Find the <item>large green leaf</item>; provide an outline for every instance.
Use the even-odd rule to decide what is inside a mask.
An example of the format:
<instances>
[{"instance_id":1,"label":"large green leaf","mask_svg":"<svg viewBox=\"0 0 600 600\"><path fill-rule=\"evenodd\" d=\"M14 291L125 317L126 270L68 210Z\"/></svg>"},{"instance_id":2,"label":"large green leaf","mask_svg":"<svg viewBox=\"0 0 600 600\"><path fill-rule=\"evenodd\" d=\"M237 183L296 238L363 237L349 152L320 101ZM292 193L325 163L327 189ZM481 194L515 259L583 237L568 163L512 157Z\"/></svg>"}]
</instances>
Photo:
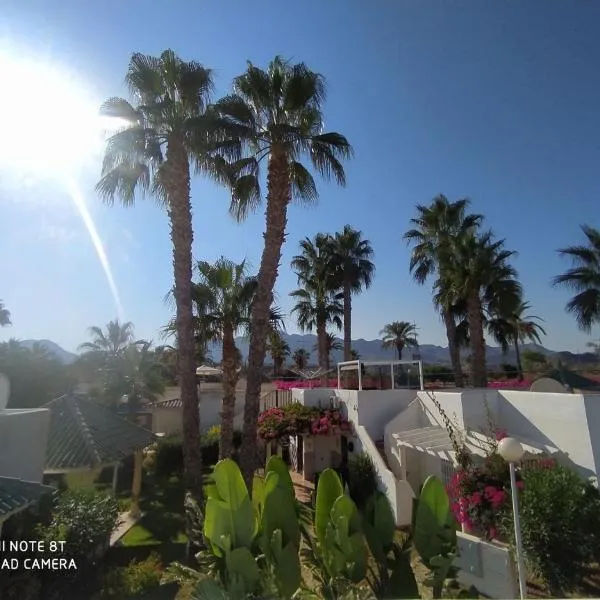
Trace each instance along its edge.
<instances>
[{"instance_id":1,"label":"large green leaf","mask_svg":"<svg viewBox=\"0 0 600 600\"><path fill-rule=\"evenodd\" d=\"M216 543L211 535L222 533L228 533L231 538L233 548L250 546L257 530L257 523L254 513L254 509L241 473L236 463L230 459L225 459L216 464L212 477L214 488L210 489L213 496L208 498L207 505L204 531L207 538ZM214 497L215 487L219 499Z\"/></svg>"},{"instance_id":2,"label":"large green leaf","mask_svg":"<svg viewBox=\"0 0 600 600\"><path fill-rule=\"evenodd\" d=\"M290 543L283 547L279 558L274 565L274 572L275 580L279 593L286 598L290 598L298 589L302 581L301 574L301 567L297 547Z\"/></svg>"},{"instance_id":3,"label":"large green leaf","mask_svg":"<svg viewBox=\"0 0 600 600\"><path fill-rule=\"evenodd\" d=\"M375 492L368 500L364 510L363 523L363 529L367 541L373 555L378 563L383 563L387 554L393 543L395 528L395 519L388 500L386 496L380 492Z\"/></svg>"},{"instance_id":4,"label":"large green leaf","mask_svg":"<svg viewBox=\"0 0 600 600\"><path fill-rule=\"evenodd\" d=\"M249 592L254 592L257 585L260 579L260 572L253 555L248 548L242 547L233 549L227 557L227 562L228 576L234 580L237 578L243 582L245 589Z\"/></svg>"},{"instance_id":5,"label":"large green leaf","mask_svg":"<svg viewBox=\"0 0 600 600\"><path fill-rule=\"evenodd\" d=\"M320 543L324 542L327 526L330 520L331 511L335 502L339 497L344 495L343 487L340 478L334 470L327 468L320 475L317 487L315 519L315 529L317 537Z\"/></svg>"},{"instance_id":6,"label":"large green leaf","mask_svg":"<svg viewBox=\"0 0 600 600\"><path fill-rule=\"evenodd\" d=\"M384 593L383 597L396 600L405 600L419 598L419 591L418 586L410 561L410 550L403 551L398 548L394 548L394 560L388 586Z\"/></svg>"},{"instance_id":7,"label":"large green leaf","mask_svg":"<svg viewBox=\"0 0 600 600\"><path fill-rule=\"evenodd\" d=\"M295 496L295 492L293 483L289 471L288 467L280 456L276 455L272 455L269 459L266 466L265 472L267 475L272 472L279 474L279 485L285 487L294 498Z\"/></svg>"},{"instance_id":8,"label":"large green leaf","mask_svg":"<svg viewBox=\"0 0 600 600\"><path fill-rule=\"evenodd\" d=\"M286 489L278 485L267 492L265 499L263 515L261 526L262 531L262 535L266 540L270 540L272 534L276 529L280 529L283 534L283 546L291 543L298 549L300 541L300 531L293 498Z\"/></svg>"},{"instance_id":9,"label":"large green leaf","mask_svg":"<svg viewBox=\"0 0 600 600\"><path fill-rule=\"evenodd\" d=\"M427 505L435 518L438 525L441 527L447 524L450 511L449 500L446 490L440 479L433 475L428 477L423 485L419 500L419 504L423 504Z\"/></svg>"},{"instance_id":10,"label":"large green leaf","mask_svg":"<svg viewBox=\"0 0 600 600\"><path fill-rule=\"evenodd\" d=\"M215 580L209 579L204 579L195 585L190 595L190 600L230 600L230 596Z\"/></svg>"}]
</instances>

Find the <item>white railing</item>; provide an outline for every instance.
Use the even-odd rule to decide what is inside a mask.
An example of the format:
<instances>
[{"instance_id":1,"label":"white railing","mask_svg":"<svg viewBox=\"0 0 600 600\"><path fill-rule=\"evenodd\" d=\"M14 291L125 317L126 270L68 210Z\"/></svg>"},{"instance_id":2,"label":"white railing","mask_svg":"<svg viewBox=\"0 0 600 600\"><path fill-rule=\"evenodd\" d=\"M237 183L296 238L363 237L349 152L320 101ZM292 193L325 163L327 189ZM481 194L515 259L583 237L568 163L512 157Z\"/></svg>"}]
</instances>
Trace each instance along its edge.
<instances>
[{"instance_id":1,"label":"white railing","mask_svg":"<svg viewBox=\"0 0 600 600\"><path fill-rule=\"evenodd\" d=\"M280 408L293 402L292 394L292 390L273 390L266 393L260 398L260 412L276 407Z\"/></svg>"}]
</instances>

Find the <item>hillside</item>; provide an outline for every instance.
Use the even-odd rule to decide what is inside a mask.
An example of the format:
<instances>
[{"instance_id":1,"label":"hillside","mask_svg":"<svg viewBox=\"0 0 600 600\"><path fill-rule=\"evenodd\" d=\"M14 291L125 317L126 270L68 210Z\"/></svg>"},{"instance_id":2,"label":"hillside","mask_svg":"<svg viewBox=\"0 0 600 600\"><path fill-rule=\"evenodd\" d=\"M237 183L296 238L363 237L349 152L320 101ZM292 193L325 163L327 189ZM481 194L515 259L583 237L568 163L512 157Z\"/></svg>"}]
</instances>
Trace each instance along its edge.
<instances>
[{"instance_id":1,"label":"hillside","mask_svg":"<svg viewBox=\"0 0 600 600\"><path fill-rule=\"evenodd\" d=\"M394 351L381 349L381 340L373 340L357 339L352 342L353 349L357 351L362 360L369 361L396 359ZM595 361L595 355L591 353L576 354L566 351L555 352L537 344L526 344L521 347L521 351L532 350L561 359L564 363L573 365L590 363ZM311 352L310 362L315 365L317 360L316 343L316 336L311 334L283 334L284 338L289 345L292 353L301 348ZM20 342L23 346L32 349L35 344L39 344L64 364L71 364L76 360L77 355L67 351L51 340L44 339L38 340L31 339ZM417 349L424 364L450 365L448 348L436 345L424 344ZM488 366L494 368L504 363L516 364L515 351L511 348L505 356L499 347L487 346L487 353ZM248 340L239 336L236 341L245 361L248 355ZM209 348L211 358L218 363L221 359L221 349L219 344L212 344ZM343 360L343 351L335 351L331 353L333 363ZM402 358L410 359L414 356L408 349ZM266 363L271 364L271 357L267 354ZM463 351L464 356L468 355L468 351Z\"/></svg>"},{"instance_id":2,"label":"hillside","mask_svg":"<svg viewBox=\"0 0 600 600\"><path fill-rule=\"evenodd\" d=\"M37 344L43 348L57 359L64 364L72 364L77 359L77 355L67 351L53 341L45 339L35 340L37 339L29 339L20 341L20 345L30 350Z\"/></svg>"}]
</instances>

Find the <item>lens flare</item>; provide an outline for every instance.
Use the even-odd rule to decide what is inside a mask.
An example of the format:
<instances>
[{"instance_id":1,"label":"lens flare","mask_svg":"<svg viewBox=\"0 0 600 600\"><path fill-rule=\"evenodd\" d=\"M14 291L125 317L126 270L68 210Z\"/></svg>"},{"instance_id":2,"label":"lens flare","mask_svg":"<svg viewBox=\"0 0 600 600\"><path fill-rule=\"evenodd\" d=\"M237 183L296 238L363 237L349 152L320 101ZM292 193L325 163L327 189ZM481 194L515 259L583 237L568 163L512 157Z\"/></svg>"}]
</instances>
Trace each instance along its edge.
<instances>
[{"instance_id":1,"label":"lens flare","mask_svg":"<svg viewBox=\"0 0 600 600\"><path fill-rule=\"evenodd\" d=\"M84 197L75 181L67 177L64 181L65 187L75 206L87 230L106 278L110 290L116 307L119 320L125 322L124 312L117 287L108 258L105 251L103 244L93 220L86 205Z\"/></svg>"},{"instance_id":2,"label":"lens flare","mask_svg":"<svg viewBox=\"0 0 600 600\"><path fill-rule=\"evenodd\" d=\"M101 239L78 183L85 175L86 170L93 168L96 173L101 161L102 151L108 130L118 127L123 123L110 123L98 115L99 102L67 71L38 56L28 56L26 49L0 47L0 68L4 81L9 82L0 95L0 129L2 136L0 147L0 169L36 181L52 181L66 189L88 233L104 273L120 319L124 320L118 289Z\"/></svg>"}]
</instances>

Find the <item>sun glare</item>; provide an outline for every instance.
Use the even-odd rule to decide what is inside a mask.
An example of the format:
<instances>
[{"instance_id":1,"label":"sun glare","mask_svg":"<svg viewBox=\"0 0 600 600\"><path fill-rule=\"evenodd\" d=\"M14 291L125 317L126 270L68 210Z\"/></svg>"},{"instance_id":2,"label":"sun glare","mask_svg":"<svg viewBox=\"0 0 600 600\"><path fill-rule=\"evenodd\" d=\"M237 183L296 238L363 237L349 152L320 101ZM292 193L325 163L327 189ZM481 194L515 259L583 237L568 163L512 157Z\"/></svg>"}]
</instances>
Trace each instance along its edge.
<instances>
[{"instance_id":1,"label":"sun glare","mask_svg":"<svg viewBox=\"0 0 600 600\"><path fill-rule=\"evenodd\" d=\"M67 72L41 60L26 57L0 49L0 72L6 84L0 97L0 130L2 134L2 143L0 147L0 163L3 167L28 173L34 176L63 178L66 174L73 175L94 162L97 168L103 145L107 123L98 116L99 104L74 77Z\"/></svg>"},{"instance_id":2,"label":"sun glare","mask_svg":"<svg viewBox=\"0 0 600 600\"><path fill-rule=\"evenodd\" d=\"M26 180L42 182L50 180L67 192L87 231L104 273L120 319L124 320L123 311L112 270L100 236L81 191L80 179L88 168L93 170L94 178L98 176L102 152L107 133L124 125L100 118L98 112L99 104L73 76L49 63L39 59L27 58L20 52L8 52L0 48L0 72L6 84L0 96L0 169L24 176Z\"/></svg>"}]
</instances>

